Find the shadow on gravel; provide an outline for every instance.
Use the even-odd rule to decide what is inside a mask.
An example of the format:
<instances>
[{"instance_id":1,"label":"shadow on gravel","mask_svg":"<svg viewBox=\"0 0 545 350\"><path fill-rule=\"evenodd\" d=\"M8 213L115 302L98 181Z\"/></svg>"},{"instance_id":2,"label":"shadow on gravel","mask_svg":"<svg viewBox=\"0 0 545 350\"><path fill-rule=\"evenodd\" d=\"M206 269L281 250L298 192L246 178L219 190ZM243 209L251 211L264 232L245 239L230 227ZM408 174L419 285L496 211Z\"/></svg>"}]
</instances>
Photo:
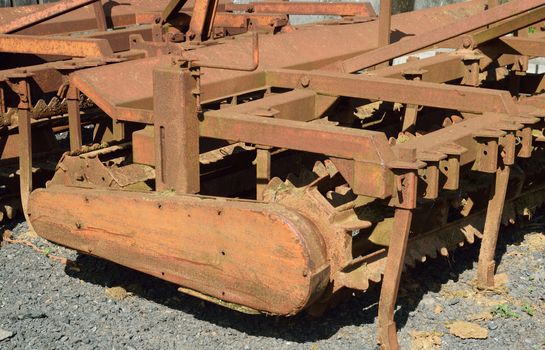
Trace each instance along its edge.
<instances>
[{"instance_id":1,"label":"shadow on gravel","mask_svg":"<svg viewBox=\"0 0 545 350\"><path fill-rule=\"evenodd\" d=\"M365 293L353 297L317 318L304 314L288 318L280 317L248 315L218 306L178 292L176 285L101 259L85 255L79 255L76 261L79 271L67 268L66 273L72 277L105 287L122 286L129 292L156 303L191 314L196 318L226 328L231 328L250 335L276 338L299 343L316 341L333 337L343 326L370 324L374 323L377 312L377 305L379 290L376 285ZM425 294L431 291L438 292L450 280L457 282L461 273L472 268L478 257L479 245L475 244L458 249L447 258L440 257L403 272L396 316L397 327L402 328ZM526 228L504 227L499 241L496 259L498 264L505 253L508 245L518 245L523 241L525 233L542 231L545 226L545 217L538 217Z\"/></svg>"}]
</instances>

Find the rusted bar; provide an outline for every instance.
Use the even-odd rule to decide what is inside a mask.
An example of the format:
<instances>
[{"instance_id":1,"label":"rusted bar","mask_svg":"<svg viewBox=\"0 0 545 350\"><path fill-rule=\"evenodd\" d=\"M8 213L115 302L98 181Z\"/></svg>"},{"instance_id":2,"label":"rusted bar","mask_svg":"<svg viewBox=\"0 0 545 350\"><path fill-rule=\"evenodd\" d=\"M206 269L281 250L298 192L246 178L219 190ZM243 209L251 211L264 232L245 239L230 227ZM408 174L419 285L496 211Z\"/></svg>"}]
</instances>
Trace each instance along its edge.
<instances>
[{"instance_id":1,"label":"rusted bar","mask_svg":"<svg viewBox=\"0 0 545 350\"><path fill-rule=\"evenodd\" d=\"M95 13L97 24L97 29L100 31L106 31L108 28L105 15L103 6L101 0L98 0L93 3L93 8Z\"/></svg>"},{"instance_id":2,"label":"rusted bar","mask_svg":"<svg viewBox=\"0 0 545 350\"><path fill-rule=\"evenodd\" d=\"M382 349L391 350L399 349L399 345L397 340L396 327L394 319L394 311L398 293L401 275L403 268L412 218L412 210L408 209L396 208L394 216L394 222L392 230L381 290L379 302L378 317L378 332L379 340Z\"/></svg>"},{"instance_id":3,"label":"rusted bar","mask_svg":"<svg viewBox=\"0 0 545 350\"><path fill-rule=\"evenodd\" d=\"M256 167L256 200L263 200L263 192L271 179L271 153L269 147L257 147L256 154L256 161L255 159Z\"/></svg>"},{"instance_id":4,"label":"rusted bar","mask_svg":"<svg viewBox=\"0 0 545 350\"><path fill-rule=\"evenodd\" d=\"M124 121L112 120L112 136L114 140L119 140L117 141L124 140L126 137L126 130Z\"/></svg>"},{"instance_id":5,"label":"rusted bar","mask_svg":"<svg viewBox=\"0 0 545 350\"><path fill-rule=\"evenodd\" d=\"M510 169L509 165L497 170L496 177L495 187L488 204L487 213L479 257L479 261L477 271L477 279L480 285L484 287L490 287L494 286L495 258L496 247L501 220L502 211L509 179Z\"/></svg>"},{"instance_id":6,"label":"rusted bar","mask_svg":"<svg viewBox=\"0 0 545 350\"><path fill-rule=\"evenodd\" d=\"M149 25L140 25L140 26L128 28L118 29L110 31L100 32L96 32L79 36L77 38L82 38L103 39L107 40L112 49L112 51L117 52L126 51L130 49L130 35L138 35L142 37L145 41L152 41L151 28Z\"/></svg>"},{"instance_id":7,"label":"rusted bar","mask_svg":"<svg viewBox=\"0 0 545 350\"><path fill-rule=\"evenodd\" d=\"M277 94L273 94L260 99L233 106L222 108L222 111L268 116L276 118L303 121L309 121L316 118L316 93L312 91L301 89L297 89L285 93Z\"/></svg>"},{"instance_id":8,"label":"rusted bar","mask_svg":"<svg viewBox=\"0 0 545 350\"><path fill-rule=\"evenodd\" d=\"M545 57L545 39L541 38L540 39L536 39L525 37L504 37L499 39L500 41L509 46L509 48L521 55L530 56L536 56Z\"/></svg>"},{"instance_id":9,"label":"rusted bar","mask_svg":"<svg viewBox=\"0 0 545 350\"><path fill-rule=\"evenodd\" d=\"M259 41L258 32L254 31L252 34L252 61L250 64L244 65L237 64L237 65L208 61L200 60L193 61L192 63L194 66L210 68L223 69L233 70L240 71L253 71L257 69L259 65L260 58L259 49Z\"/></svg>"},{"instance_id":10,"label":"rusted bar","mask_svg":"<svg viewBox=\"0 0 545 350\"><path fill-rule=\"evenodd\" d=\"M391 23L392 7L392 0L380 0L380 13L379 18L378 41L378 46L381 47L390 44Z\"/></svg>"},{"instance_id":11,"label":"rusted bar","mask_svg":"<svg viewBox=\"0 0 545 350\"><path fill-rule=\"evenodd\" d=\"M279 69L267 71L267 85L276 87L289 88L307 88L324 95L341 96L395 102L480 113L485 112L492 112L507 113L512 111L515 106L508 92L496 90L439 84L417 81L405 81L397 79L378 77L367 75L358 75L324 72L311 72L292 70Z\"/></svg>"},{"instance_id":12,"label":"rusted bar","mask_svg":"<svg viewBox=\"0 0 545 350\"><path fill-rule=\"evenodd\" d=\"M334 3L328 3L306 2L302 2L253 2L245 4L241 4L229 3L225 5L225 11L231 12L236 11L243 11L255 13L281 14L304 15L327 15L350 16L373 17L377 15L369 2L357 3L344 2Z\"/></svg>"},{"instance_id":13,"label":"rusted bar","mask_svg":"<svg viewBox=\"0 0 545 350\"><path fill-rule=\"evenodd\" d=\"M0 33L11 33L61 15L65 13L79 8L95 2L96 0L64 0L42 7L34 12L25 16L19 18L7 23L0 24Z\"/></svg>"},{"instance_id":14,"label":"rusted bar","mask_svg":"<svg viewBox=\"0 0 545 350\"><path fill-rule=\"evenodd\" d=\"M335 157L383 163L387 157L386 153L391 152L384 134L379 132L303 122L260 117L247 114L233 113L221 110L205 112L204 117L200 124L200 132L201 136L228 140L245 142L268 146L286 148L317 153L323 153Z\"/></svg>"},{"instance_id":15,"label":"rusted bar","mask_svg":"<svg viewBox=\"0 0 545 350\"><path fill-rule=\"evenodd\" d=\"M30 86L27 78L17 78L13 86L14 86L19 97L18 112L19 154L19 170L20 192L22 207L26 217L27 214L28 202L30 194L33 188L32 167L33 162L32 155L32 143L31 120L32 117L30 109Z\"/></svg>"},{"instance_id":16,"label":"rusted bar","mask_svg":"<svg viewBox=\"0 0 545 350\"><path fill-rule=\"evenodd\" d=\"M69 120L69 128L70 150L75 151L81 148L82 144L81 116L80 110L79 90L75 87L70 85L67 95L68 118Z\"/></svg>"},{"instance_id":17,"label":"rusted bar","mask_svg":"<svg viewBox=\"0 0 545 350\"><path fill-rule=\"evenodd\" d=\"M281 14L270 14L262 13L258 14L252 13L239 13L217 12L214 23L214 27L219 28L247 28L250 21L252 22L253 27L263 27L267 28L274 27L280 27L288 24L288 19L287 15Z\"/></svg>"},{"instance_id":18,"label":"rusted bar","mask_svg":"<svg viewBox=\"0 0 545 350\"><path fill-rule=\"evenodd\" d=\"M104 57L111 56L113 52L108 42L103 39L81 39L69 37L47 37L39 36L17 35L9 34L11 35L0 35L0 52L4 52L28 54L54 55L76 57Z\"/></svg>"},{"instance_id":19,"label":"rusted bar","mask_svg":"<svg viewBox=\"0 0 545 350\"><path fill-rule=\"evenodd\" d=\"M490 195L487 208L486 216L477 269L477 278L478 284L482 287L494 287L495 262L495 256L496 248L502 216L510 175L510 170L512 163L508 154L510 153L514 154L515 140L514 135L510 134L505 137L504 141L502 162L496 171L496 177L494 190Z\"/></svg>"},{"instance_id":20,"label":"rusted bar","mask_svg":"<svg viewBox=\"0 0 545 350\"><path fill-rule=\"evenodd\" d=\"M516 0L479 13L456 22L439 30L434 30L424 33L413 38L409 38L375 50L371 52L348 59L342 62L343 72L354 72L377 65L390 60L433 45L470 32L486 26L544 5L541 0Z\"/></svg>"},{"instance_id":21,"label":"rusted bar","mask_svg":"<svg viewBox=\"0 0 545 350\"><path fill-rule=\"evenodd\" d=\"M156 178L156 190L161 191L171 189L181 193L197 193L200 189L199 151L199 122L197 118L196 101L195 97L196 81L190 69L176 65L169 66L160 66L155 69L153 75L155 99L154 103Z\"/></svg>"},{"instance_id":22,"label":"rusted bar","mask_svg":"<svg viewBox=\"0 0 545 350\"><path fill-rule=\"evenodd\" d=\"M477 45L484 43L517 30L542 21L545 17L545 5L531 10L502 22L487 29L471 34L472 41Z\"/></svg>"},{"instance_id":23,"label":"rusted bar","mask_svg":"<svg viewBox=\"0 0 545 350\"><path fill-rule=\"evenodd\" d=\"M218 4L218 0L195 0L195 2L190 21L188 33L187 34L190 40L202 41L206 40L211 36Z\"/></svg>"}]
</instances>

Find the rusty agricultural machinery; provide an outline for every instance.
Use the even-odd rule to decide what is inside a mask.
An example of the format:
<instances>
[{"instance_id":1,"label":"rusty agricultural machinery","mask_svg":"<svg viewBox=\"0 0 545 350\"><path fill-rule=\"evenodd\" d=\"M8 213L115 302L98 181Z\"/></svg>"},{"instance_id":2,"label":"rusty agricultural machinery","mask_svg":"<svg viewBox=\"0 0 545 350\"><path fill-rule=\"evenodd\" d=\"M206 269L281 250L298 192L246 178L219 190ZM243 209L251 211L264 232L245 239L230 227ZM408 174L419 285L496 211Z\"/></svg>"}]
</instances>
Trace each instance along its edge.
<instances>
[{"instance_id":1,"label":"rusty agricultural machinery","mask_svg":"<svg viewBox=\"0 0 545 350\"><path fill-rule=\"evenodd\" d=\"M483 287L494 285L494 255L499 228L541 205L545 198L545 135L545 75L528 71L530 59L545 57L545 4L543 0L473 1L391 16L391 1L383 0L378 16L369 3L260 2L237 4L215 0L175 1L128 0L122 3L87 0L66 0L44 5L0 9L1 203L4 215L11 218L18 199L31 227L44 238L178 284L181 291L246 312L292 315L304 310L320 312L346 290L366 291L372 283L382 282L379 305L379 341L386 350L398 348L393 316L402 269L481 239L477 279ZM337 15L321 24L290 26L289 15Z\"/></svg>"}]
</instances>

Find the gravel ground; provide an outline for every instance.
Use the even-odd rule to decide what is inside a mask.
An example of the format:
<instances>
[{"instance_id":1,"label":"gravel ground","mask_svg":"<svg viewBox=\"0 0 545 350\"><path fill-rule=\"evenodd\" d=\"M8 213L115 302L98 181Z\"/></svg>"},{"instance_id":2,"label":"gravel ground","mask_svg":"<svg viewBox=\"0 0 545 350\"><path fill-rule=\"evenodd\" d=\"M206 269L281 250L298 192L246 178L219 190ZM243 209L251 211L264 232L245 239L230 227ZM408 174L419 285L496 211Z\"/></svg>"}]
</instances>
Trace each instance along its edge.
<instances>
[{"instance_id":1,"label":"gravel ground","mask_svg":"<svg viewBox=\"0 0 545 350\"><path fill-rule=\"evenodd\" d=\"M223 348L246 349L376 349L377 290L372 290L364 295L355 296L320 318L313 318L305 314L289 318L244 315L179 293L173 285L96 258L85 256L47 242L28 233L27 224L19 223L12 227L13 237L30 241L43 251L39 252L24 244L4 244L0 249L0 337L0 349L210 349ZM504 229L499 245L498 272L504 284L492 291L477 291L473 285L478 247L464 247L447 258L439 258L406 271L403 275L399 305L396 315L401 345L405 349L545 349L545 234L545 217L541 216L524 228ZM469 321L485 339L462 339L450 333L449 325L456 321ZM66 257L75 263L67 265L52 259L51 255Z\"/></svg>"}]
</instances>

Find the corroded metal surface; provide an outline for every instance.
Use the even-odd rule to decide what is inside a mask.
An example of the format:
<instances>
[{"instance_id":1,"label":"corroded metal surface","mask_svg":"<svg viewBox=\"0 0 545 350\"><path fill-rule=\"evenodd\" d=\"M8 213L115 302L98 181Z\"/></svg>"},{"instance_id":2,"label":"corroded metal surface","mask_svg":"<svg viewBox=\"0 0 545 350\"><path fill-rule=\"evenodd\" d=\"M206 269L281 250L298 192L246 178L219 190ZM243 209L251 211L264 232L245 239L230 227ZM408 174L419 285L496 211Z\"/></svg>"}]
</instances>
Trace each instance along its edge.
<instances>
[{"instance_id":1,"label":"corroded metal surface","mask_svg":"<svg viewBox=\"0 0 545 350\"><path fill-rule=\"evenodd\" d=\"M108 259L181 285L180 291L242 311L292 315L304 309L319 314L348 289L366 291L372 283L382 283L379 305L379 340L384 349L398 349L393 315L403 268L482 239L477 280L486 289L494 284L494 257L500 226L530 212L543 202L545 91L544 74L528 73L529 59L545 56L545 5L539 0L517 0L491 7L488 1L475 1L391 16L392 2L384 1L378 19L369 4L254 3L238 4L204 0L151 2L134 0L123 6L109 8L100 2L60 15L87 2L70 1L51 7L0 11L5 28L22 29L16 34L0 35L0 106L4 145L0 162L0 178L13 197L18 192L26 216L38 234L60 244ZM288 24L289 14L337 14L339 19L313 25L295 26ZM52 135L68 132L69 142L57 142ZM422 49L446 49L425 58ZM389 65L404 55L405 64Z\"/></svg>"}]
</instances>

